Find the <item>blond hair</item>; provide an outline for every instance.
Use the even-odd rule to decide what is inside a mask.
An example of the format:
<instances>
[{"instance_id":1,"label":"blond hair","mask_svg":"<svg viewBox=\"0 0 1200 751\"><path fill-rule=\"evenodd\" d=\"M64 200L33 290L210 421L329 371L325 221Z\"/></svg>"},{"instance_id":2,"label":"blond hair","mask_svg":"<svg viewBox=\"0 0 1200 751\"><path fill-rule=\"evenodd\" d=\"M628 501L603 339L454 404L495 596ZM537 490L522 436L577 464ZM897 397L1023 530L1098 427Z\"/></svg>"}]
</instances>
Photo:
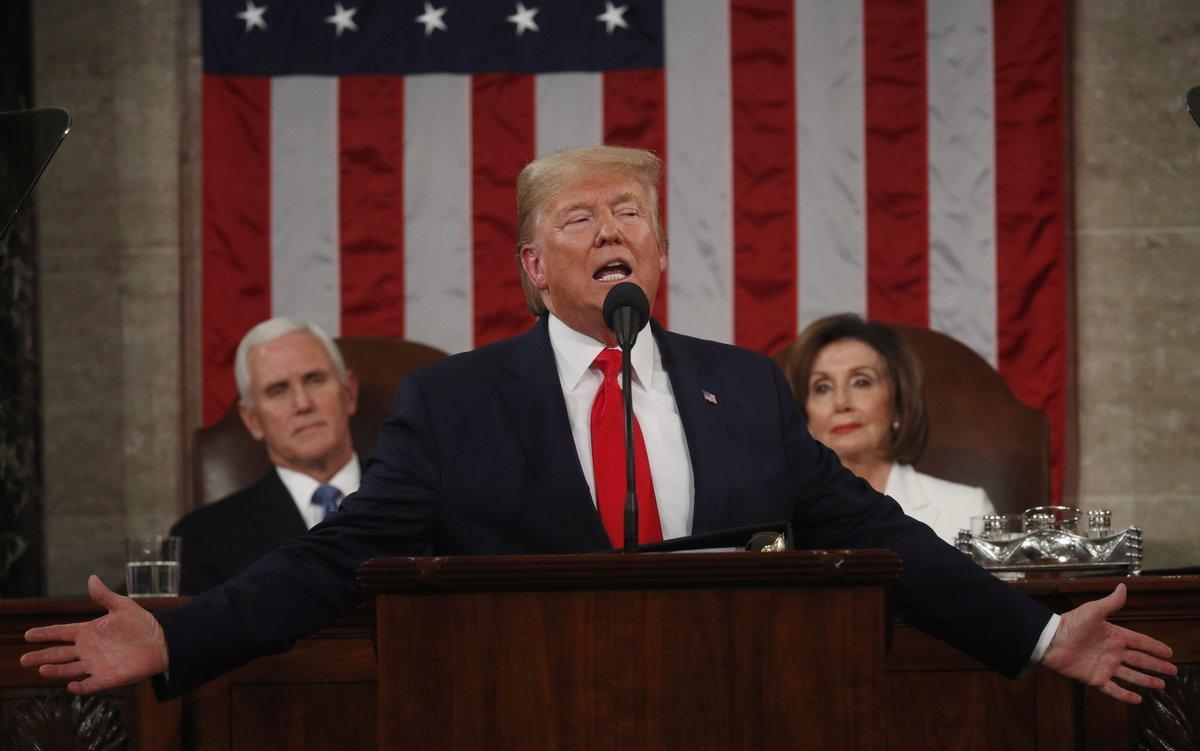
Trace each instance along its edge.
<instances>
[{"instance_id":1,"label":"blond hair","mask_svg":"<svg viewBox=\"0 0 1200 751\"><path fill-rule=\"evenodd\" d=\"M652 151L611 146L594 146L559 151L531 162L524 167L517 180L517 237L516 260L528 307L533 316L540 316L547 310L539 292L527 275L521 261L521 247L533 244L541 213L554 197L570 185L586 176L611 172L630 178L641 186L647 201L647 210L652 229L665 253L668 241L661 226L657 185L662 173L662 162Z\"/></svg>"}]
</instances>

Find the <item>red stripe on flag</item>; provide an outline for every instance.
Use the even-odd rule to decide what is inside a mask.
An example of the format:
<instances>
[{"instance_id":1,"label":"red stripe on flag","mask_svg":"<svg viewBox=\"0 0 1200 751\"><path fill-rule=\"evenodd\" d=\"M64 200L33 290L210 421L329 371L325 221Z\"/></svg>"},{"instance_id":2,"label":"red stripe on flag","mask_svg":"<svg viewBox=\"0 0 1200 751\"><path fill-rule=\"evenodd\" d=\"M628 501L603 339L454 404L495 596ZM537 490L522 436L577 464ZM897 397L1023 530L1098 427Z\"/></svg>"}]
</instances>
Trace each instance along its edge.
<instances>
[{"instance_id":1,"label":"red stripe on flag","mask_svg":"<svg viewBox=\"0 0 1200 751\"><path fill-rule=\"evenodd\" d=\"M473 76L471 100L472 124L472 209L474 345L479 346L529 329L531 323L515 262L516 215L515 183L520 170L535 157L535 84L532 76L508 74L488 74Z\"/></svg>"},{"instance_id":2,"label":"red stripe on flag","mask_svg":"<svg viewBox=\"0 0 1200 751\"><path fill-rule=\"evenodd\" d=\"M237 397L232 370L237 344L248 329L271 315L270 282L270 79L262 77L205 75L202 84L202 204L202 305L203 421L207 426L220 418Z\"/></svg>"},{"instance_id":3,"label":"red stripe on flag","mask_svg":"<svg viewBox=\"0 0 1200 751\"><path fill-rule=\"evenodd\" d=\"M1065 451L1068 325L1065 160L1064 8L1060 0L1032 5L1014 0L995 0L994 9L996 171L998 343L999 370L1021 400L1045 412L1051 424L1052 497L1061 499Z\"/></svg>"},{"instance_id":4,"label":"red stripe on flag","mask_svg":"<svg viewBox=\"0 0 1200 751\"><path fill-rule=\"evenodd\" d=\"M867 308L869 319L928 327L929 313L928 247L929 243L927 161L926 32L924 3L910 0L865 0L864 6L867 285Z\"/></svg>"},{"instance_id":5,"label":"red stripe on flag","mask_svg":"<svg viewBox=\"0 0 1200 751\"><path fill-rule=\"evenodd\" d=\"M603 140L605 144L653 150L664 162L663 176L658 185L660 218L665 231L667 214L666 197L666 96L664 70L655 68L608 71L603 74L603 101L604 115ZM665 273L660 282L652 314L663 326L667 326L667 278Z\"/></svg>"},{"instance_id":6,"label":"red stripe on flag","mask_svg":"<svg viewBox=\"0 0 1200 751\"><path fill-rule=\"evenodd\" d=\"M734 343L764 352L773 352L795 337L797 328L796 136L795 131L794 14L792 0L738 0L731 5L731 57L734 229Z\"/></svg>"},{"instance_id":7,"label":"red stripe on flag","mask_svg":"<svg viewBox=\"0 0 1200 751\"><path fill-rule=\"evenodd\" d=\"M345 335L404 337L403 162L403 78L398 76L345 76L339 81L339 192L341 333Z\"/></svg>"}]
</instances>

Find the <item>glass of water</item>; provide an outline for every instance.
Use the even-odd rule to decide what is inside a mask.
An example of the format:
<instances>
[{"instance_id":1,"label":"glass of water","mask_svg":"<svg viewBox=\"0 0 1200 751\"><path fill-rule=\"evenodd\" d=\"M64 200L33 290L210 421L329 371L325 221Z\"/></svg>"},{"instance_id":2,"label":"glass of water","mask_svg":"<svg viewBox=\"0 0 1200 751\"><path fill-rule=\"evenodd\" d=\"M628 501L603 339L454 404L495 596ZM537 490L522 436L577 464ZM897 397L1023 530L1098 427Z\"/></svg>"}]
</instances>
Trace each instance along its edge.
<instances>
[{"instance_id":1,"label":"glass of water","mask_svg":"<svg viewBox=\"0 0 1200 751\"><path fill-rule=\"evenodd\" d=\"M140 535L126 538L127 561L126 566L126 584L128 597L155 597L178 596L181 541L180 537L164 535Z\"/></svg>"}]
</instances>

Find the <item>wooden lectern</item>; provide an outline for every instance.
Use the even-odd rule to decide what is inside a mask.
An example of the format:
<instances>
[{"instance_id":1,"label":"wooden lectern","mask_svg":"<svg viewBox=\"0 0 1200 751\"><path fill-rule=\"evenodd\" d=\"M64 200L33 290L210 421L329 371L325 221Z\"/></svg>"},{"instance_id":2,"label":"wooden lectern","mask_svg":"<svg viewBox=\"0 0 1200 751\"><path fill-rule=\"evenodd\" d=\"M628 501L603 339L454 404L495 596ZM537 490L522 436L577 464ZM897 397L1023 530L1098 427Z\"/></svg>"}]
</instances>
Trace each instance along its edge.
<instances>
[{"instance_id":1,"label":"wooden lectern","mask_svg":"<svg viewBox=\"0 0 1200 751\"><path fill-rule=\"evenodd\" d=\"M900 559L885 550L757 553L603 554L538 556L375 559L361 567L357 578L375 606L380 749L739 749L762 748L883 749L885 631L890 621L884 587L900 573Z\"/></svg>"}]
</instances>

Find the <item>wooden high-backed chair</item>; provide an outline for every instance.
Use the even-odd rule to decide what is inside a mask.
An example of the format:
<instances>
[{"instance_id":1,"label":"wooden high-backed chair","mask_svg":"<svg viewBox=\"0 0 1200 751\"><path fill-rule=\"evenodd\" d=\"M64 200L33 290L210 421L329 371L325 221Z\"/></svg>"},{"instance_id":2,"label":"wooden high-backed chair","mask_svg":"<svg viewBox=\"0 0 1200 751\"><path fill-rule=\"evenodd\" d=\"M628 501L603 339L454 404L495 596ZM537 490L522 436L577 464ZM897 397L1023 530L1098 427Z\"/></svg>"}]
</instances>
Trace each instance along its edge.
<instances>
[{"instance_id":1,"label":"wooden high-backed chair","mask_svg":"<svg viewBox=\"0 0 1200 751\"><path fill-rule=\"evenodd\" d=\"M1044 414L1019 402L998 373L980 356L960 342L940 332L904 325L893 325L917 355L924 371L925 403L930 422L929 443L915 466L919 471L943 479L984 488L999 513L1018 513L1029 507L1049 504L1050 498L1049 428ZM794 341L775 357L785 369Z\"/></svg>"},{"instance_id":2,"label":"wooden high-backed chair","mask_svg":"<svg viewBox=\"0 0 1200 751\"><path fill-rule=\"evenodd\" d=\"M351 419L352 442L361 460L365 460L376 444L380 425L388 415L399 383L410 371L444 358L446 353L423 344L381 337L349 337L336 340L348 369L356 373L359 383L358 409ZM194 480L193 508L210 503L254 482L267 473L271 466L264 445L252 439L242 423L234 403L215 424L195 430L192 455Z\"/></svg>"}]
</instances>

